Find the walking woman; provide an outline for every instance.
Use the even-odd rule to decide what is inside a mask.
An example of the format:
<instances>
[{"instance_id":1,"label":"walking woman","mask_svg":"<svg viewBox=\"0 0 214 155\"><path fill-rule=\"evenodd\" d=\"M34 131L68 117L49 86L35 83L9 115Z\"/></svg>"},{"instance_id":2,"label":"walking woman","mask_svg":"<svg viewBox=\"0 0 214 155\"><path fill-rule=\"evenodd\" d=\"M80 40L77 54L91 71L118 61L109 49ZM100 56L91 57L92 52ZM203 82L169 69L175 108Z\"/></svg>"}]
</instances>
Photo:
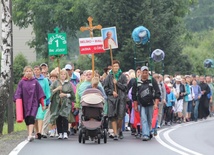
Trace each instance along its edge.
<instances>
[{"instance_id":1,"label":"walking woman","mask_svg":"<svg viewBox=\"0 0 214 155\"><path fill-rule=\"evenodd\" d=\"M67 136L68 128L68 117L70 116L71 108L71 104L75 97L74 94L72 86L70 82L70 78L66 70L61 70L60 73L60 78L53 83L51 87L52 96L51 97L51 103L50 110L51 114L50 123L53 124L56 122L58 134L58 139L68 139L68 134Z\"/></svg>"},{"instance_id":2,"label":"walking woman","mask_svg":"<svg viewBox=\"0 0 214 155\"><path fill-rule=\"evenodd\" d=\"M28 136L27 140L31 142L34 138L32 134L33 132L34 125L37 112L39 107L39 103L41 103L43 111L45 108L44 103L45 95L38 81L34 78L33 74L33 70L31 66L26 66L24 69L24 76L20 81L17 87L14 97L15 100L20 99L22 99L24 115L25 122L27 127L28 135Z\"/></svg>"}]
</instances>

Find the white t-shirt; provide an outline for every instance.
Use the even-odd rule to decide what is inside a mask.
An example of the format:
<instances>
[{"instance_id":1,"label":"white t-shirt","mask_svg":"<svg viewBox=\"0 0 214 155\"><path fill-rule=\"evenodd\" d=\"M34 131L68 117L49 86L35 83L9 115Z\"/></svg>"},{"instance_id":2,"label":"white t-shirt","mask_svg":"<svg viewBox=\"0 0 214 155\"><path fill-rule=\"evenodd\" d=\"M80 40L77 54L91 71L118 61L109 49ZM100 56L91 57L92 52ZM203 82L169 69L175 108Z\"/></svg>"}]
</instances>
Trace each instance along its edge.
<instances>
[{"instance_id":1,"label":"white t-shirt","mask_svg":"<svg viewBox=\"0 0 214 155\"><path fill-rule=\"evenodd\" d=\"M176 84L176 92L178 96L180 92L180 84Z\"/></svg>"}]
</instances>

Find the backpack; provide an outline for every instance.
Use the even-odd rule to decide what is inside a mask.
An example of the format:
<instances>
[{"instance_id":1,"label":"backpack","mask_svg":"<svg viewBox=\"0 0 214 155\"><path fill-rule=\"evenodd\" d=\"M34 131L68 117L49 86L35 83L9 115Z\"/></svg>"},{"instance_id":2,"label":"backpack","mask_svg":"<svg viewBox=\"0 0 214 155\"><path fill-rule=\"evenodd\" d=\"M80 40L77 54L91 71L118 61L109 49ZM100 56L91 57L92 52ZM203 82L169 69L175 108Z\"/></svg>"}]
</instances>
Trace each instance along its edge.
<instances>
[{"instance_id":1,"label":"backpack","mask_svg":"<svg viewBox=\"0 0 214 155\"><path fill-rule=\"evenodd\" d=\"M141 104L143 106L149 106L153 104L154 92L153 88L152 79L150 76L149 79L144 82L140 81L142 80L137 80L137 88L138 92L137 94L138 100Z\"/></svg>"}]
</instances>

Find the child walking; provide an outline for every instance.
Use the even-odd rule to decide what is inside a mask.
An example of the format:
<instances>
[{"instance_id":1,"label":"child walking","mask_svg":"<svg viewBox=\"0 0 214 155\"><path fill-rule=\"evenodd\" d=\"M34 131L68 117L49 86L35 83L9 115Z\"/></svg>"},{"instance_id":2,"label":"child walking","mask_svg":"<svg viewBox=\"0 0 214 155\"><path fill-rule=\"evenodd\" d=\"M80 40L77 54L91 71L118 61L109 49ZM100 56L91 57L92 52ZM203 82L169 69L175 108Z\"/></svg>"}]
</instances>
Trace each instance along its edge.
<instances>
[{"instance_id":1,"label":"child walking","mask_svg":"<svg viewBox=\"0 0 214 155\"><path fill-rule=\"evenodd\" d=\"M166 124L170 126L172 122L171 123L172 117L172 107L173 107L176 100L176 97L174 93L173 85L170 83L169 83L166 85L170 88L170 92L171 93L167 94L167 100L165 109L166 111L166 116L165 120Z\"/></svg>"}]
</instances>

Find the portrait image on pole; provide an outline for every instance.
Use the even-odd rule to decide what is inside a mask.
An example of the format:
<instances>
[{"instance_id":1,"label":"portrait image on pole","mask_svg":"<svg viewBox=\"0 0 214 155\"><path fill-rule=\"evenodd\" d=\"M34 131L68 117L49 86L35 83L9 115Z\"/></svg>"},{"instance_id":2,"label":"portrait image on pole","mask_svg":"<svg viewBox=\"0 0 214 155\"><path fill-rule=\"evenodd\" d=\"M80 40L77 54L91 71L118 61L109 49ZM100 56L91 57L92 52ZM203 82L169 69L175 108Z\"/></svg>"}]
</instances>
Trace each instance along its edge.
<instances>
[{"instance_id":1,"label":"portrait image on pole","mask_svg":"<svg viewBox=\"0 0 214 155\"><path fill-rule=\"evenodd\" d=\"M105 28L101 29L101 33L103 38L103 49L106 50L110 49L110 45L111 47L111 49L115 49L118 48L118 43L117 38L116 27L108 27L110 28Z\"/></svg>"}]
</instances>

